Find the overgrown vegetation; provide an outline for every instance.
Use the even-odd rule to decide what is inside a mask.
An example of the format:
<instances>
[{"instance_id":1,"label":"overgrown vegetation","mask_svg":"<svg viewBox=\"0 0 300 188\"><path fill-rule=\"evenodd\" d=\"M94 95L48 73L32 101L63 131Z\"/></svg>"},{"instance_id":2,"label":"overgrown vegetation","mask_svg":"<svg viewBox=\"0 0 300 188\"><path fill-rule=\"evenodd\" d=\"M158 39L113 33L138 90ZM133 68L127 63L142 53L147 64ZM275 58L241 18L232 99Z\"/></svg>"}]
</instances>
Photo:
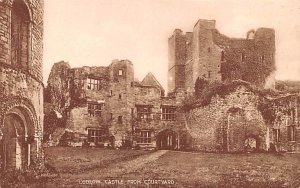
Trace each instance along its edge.
<instances>
[{"instance_id":1,"label":"overgrown vegetation","mask_svg":"<svg viewBox=\"0 0 300 188\"><path fill-rule=\"evenodd\" d=\"M287 96L276 99L270 99L260 98L258 105L258 109L261 113L264 119L265 123L269 125L274 124L274 123L279 117L283 115L287 115L290 116L293 110L293 105L292 105L295 99L295 95L287 95Z\"/></svg>"},{"instance_id":2,"label":"overgrown vegetation","mask_svg":"<svg viewBox=\"0 0 300 188\"><path fill-rule=\"evenodd\" d=\"M262 98L260 98L258 105L258 109L261 113L266 124L269 125L273 124L276 118L276 112L275 107L269 100Z\"/></svg>"},{"instance_id":3,"label":"overgrown vegetation","mask_svg":"<svg viewBox=\"0 0 300 188\"><path fill-rule=\"evenodd\" d=\"M66 124L66 118L60 117L57 116L61 115L57 112L53 110L52 109L49 113L45 113L44 120L44 141L48 141L49 137L49 136L53 134L57 128L62 127L60 128L65 128Z\"/></svg>"},{"instance_id":4,"label":"overgrown vegetation","mask_svg":"<svg viewBox=\"0 0 300 188\"><path fill-rule=\"evenodd\" d=\"M46 180L50 178L57 177L58 175L56 171L48 165L46 163L45 167L37 166L33 167L29 167L25 169L21 170L15 169L11 169L1 170L0 173L0 187L10 187L14 188L15 187L25 187L25 185L27 185L41 183Z\"/></svg>"},{"instance_id":5,"label":"overgrown vegetation","mask_svg":"<svg viewBox=\"0 0 300 188\"><path fill-rule=\"evenodd\" d=\"M184 109L188 109L198 107L204 107L210 104L213 97L218 95L219 96L223 98L231 93L235 91L235 89L239 86L244 86L251 91L260 95L264 95L266 93L271 94L273 95L272 91L267 90L263 91L255 87L250 85L250 83L243 81L236 81L228 83L220 82L216 82L209 84L207 84L199 79L195 86L195 93L197 93L197 95L191 97L185 100L184 103L183 107Z\"/></svg>"},{"instance_id":6,"label":"overgrown vegetation","mask_svg":"<svg viewBox=\"0 0 300 188\"><path fill-rule=\"evenodd\" d=\"M70 90L69 88L70 94L70 104L69 109L75 108L76 107L80 107L86 104L87 100L82 96L84 83L79 80L75 80L74 78L70 80Z\"/></svg>"},{"instance_id":7,"label":"overgrown vegetation","mask_svg":"<svg viewBox=\"0 0 300 188\"><path fill-rule=\"evenodd\" d=\"M300 81L288 81L290 80L285 81L277 80L275 86L276 89L280 91L292 93L299 93L300 91Z\"/></svg>"},{"instance_id":8,"label":"overgrown vegetation","mask_svg":"<svg viewBox=\"0 0 300 188\"><path fill-rule=\"evenodd\" d=\"M196 80L195 85L195 96L197 97L201 97L201 96L203 89L205 89L208 85L209 84L208 81L202 78L198 77Z\"/></svg>"},{"instance_id":9,"label":"overgrown vegetation","mask_svg":"<svg viewBox=\"0 0 300 188\"><path fill-rule=\"evenodd\" d=\"M195 96L188 98L184 101L183 109L186 110L199 107L204 107L210 104L213 97L218 96L224 99L228 95L235 91L239 86L243 86L258 96L258 101L257 108L261 113L264 119L265 123L269 125L274 123L275 119L282 114L290 115L288 114L291 113L291 108L290 103L293 99L294 95L287 92L272 90L268 90L259 88L254 86L247 82L239 80L240 81L235 81L227 83L217 82L209 84L204 80L198 78L195 84Z\"/></svg>"}]
</instances>

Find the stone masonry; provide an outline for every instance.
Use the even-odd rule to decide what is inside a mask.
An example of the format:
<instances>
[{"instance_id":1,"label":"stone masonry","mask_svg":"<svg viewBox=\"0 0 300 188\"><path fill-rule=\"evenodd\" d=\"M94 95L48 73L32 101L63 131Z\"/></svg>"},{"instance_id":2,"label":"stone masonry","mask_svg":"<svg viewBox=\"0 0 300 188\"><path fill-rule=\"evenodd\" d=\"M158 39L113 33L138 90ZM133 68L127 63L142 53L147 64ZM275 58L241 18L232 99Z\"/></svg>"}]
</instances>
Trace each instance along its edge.
<instances>
[{"instance_id":1,"label":"stone masonry","mask_svg":"<svg viewBox=\"0 0 300 188\"><path fill-rule=\"evenodd\" d=\"M139 147L157 147L160 141L160 147L180 148L184 140L180 140L180 136L184 131L184 118L180 114L178 106L181 105L182 95L178 94L171 97L164 97L164 90L154 76L150 73L140 82L134 80L134 75L133 64L127 60L115 60L107 67L90 67L72 68L65 62L61 62L54 64L48 82L47 91L49 94L47 103L55 104L52 110L55 110L64 115L67 120L66 125L66 129L76 136L66 144L81 144L86 141L91 145L107 145L115 147L119 147L124 146L129 143ZM169 134L169 142L158 135ZM59 135L63 137L54 138L56 143L64 138L64 135Z\"/></svg>"},{"instance_id":2,"label":"stone masonry","mask_svg":"<svg viewBox=\"0 0 300 188\"><path fill-rule=\"evenodd\" d=\"M43 133L43 87L42 78L43 22L43 1L37 0L2 0L0 3L0 134L4 134L2 140L0 140L1 151L1 158L0 162L4 168L9 167L22 169L31 164L38 164L42 158L42 150L41 145Z\"/></svg>"},{"instance_id":3,"label":"stone masonry","mask_svg":"<svg viewBox=\"0 0 300 188\"><path fill-rule=\"evenodd\" d=\"M195 24L193 32L183 33L177 28L169 39L169 50L168 93L166 98L163 87L150 72L142 81L134 80L134 71L133 64L128 60L113 60L108 67L89 67L71 68L67 62L59 62L54 64L49 77L45 95L46 108L45 123L47 134L55 144L100 146L121 147L146 147L162 149L191 149L210 152L234 152L271 150L295 152L300 150L299 140L297 136L299 129L299 107L300 101L298 95L283 94L265 89L274 89L275 53L275 30L268 28L263 28L248 31L246 39L238 39L226 37L217 31L214 20L200 20ZM208 85L202 88L201 95L195 96L194 92L195 82L198 78L208 81ZM204 103L205 99L209 99L208 103Z\"/></svg>"},{"instance_id":4,"label":"stone masonry","mask_svg":"<svg viewBox=\"0 0 300 188\"><path fill-rule=\"evenodd\" d=\"M260 28L256 30L250 30L247 34L247 38L230 38L220 33L215 27L215 20L200 20L195 25L192 33L188 32L184 34L180 29L175 29L174 33L169 39L169 65L168 92L174 91L178 88L185 88L188 93L193 93L195 81L199 77L211 82L218 81L230 81L240 79L265 88L275 88L275 82L274 76L275 66L275 30L268 28Z\"/></svg>"},{"instance_id":5,"label":"stone masonry","mask_svg":"<svg viewBox=\"0 0 300 188\"><path fill-rule=\"evenodd\" d=\"M264 122L263 118L257 107L258 96L254 93L243 86L238 86L235 91L223 98L218 96L214 97L209 105L204 107L191 108L187 113L187 118L188 130L194 140L193 141L193 147L199 150L206 151L224 151L235 152L244 150L245 140L250 137L255 139L257 142L257 148L268 150L268 140L266 136L268 129Z\"/></svg>"}]
</instances>

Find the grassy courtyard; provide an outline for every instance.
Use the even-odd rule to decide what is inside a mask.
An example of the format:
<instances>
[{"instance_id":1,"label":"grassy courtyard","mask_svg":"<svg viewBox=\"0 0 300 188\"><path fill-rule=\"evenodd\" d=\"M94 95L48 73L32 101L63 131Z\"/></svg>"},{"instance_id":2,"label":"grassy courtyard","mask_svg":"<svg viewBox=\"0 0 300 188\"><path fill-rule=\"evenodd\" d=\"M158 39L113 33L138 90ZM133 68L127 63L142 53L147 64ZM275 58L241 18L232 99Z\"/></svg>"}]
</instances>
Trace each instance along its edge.
<instances>
[{"instance_id":1,"label":"grassy courtyard","mask_svg":"<svg viewBox=\"0 0 300 188\"><path fill-rule=\"evenodd\" d=\"M50 147L45 149L45 157L48 164L54 168L58 173L62 174L66 173L73 174L78 174L83 173L90 170L97 169L105 168L111 164L116 163L120 161L129 160L137 157L142 155L150 153L150 151L136 150L116 150L96 148L85 148L63 147Z\"/></svg>"},{"instance_id":2,"label":"grassy courtyard","mask_svg":"<svg viewBox=\"0 0 300 188\"><path fill-rule=\"evenodd\" d=\"M286 153L282 154L257 153L241 154L225 154L203 153L197 153L174 151L153 151L131 150L113 150L93 148L70 148L54 147L45 149L45 154L48 164L54 168L60 176L46 179L42 182L32 185L27 185L30 187L134 187L163 187L257 187L300 187L300 154L290 154ZM143 182L146 180L172 180L171 184L165 185L160 182ZM81 180L99 180L99 182L84 182Z\"/></svg>"}]
</instances>

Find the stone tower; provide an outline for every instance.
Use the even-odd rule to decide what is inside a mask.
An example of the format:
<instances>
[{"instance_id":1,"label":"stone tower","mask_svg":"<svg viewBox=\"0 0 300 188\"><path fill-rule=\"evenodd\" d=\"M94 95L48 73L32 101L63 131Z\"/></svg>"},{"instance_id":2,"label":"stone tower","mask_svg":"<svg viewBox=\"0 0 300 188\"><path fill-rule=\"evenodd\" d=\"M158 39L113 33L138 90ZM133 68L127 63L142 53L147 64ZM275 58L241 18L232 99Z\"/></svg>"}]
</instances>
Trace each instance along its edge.
<instances>
[{"instance_id":1,"label":"stone tower","mask_svg":"<svg viewBox=\"0 0 300 188\"><path fill-rule=\"evenodd\" d=\"M41 145L43 129L43 88L42 77L43 33L43 0L1 0L0 3L0 93L0 145L2 151L0 164L5 168L16 168L21 169L33 163L38 163L42 157Z\"/></svg>"},{"instance_id":2,"label":"stone tower","mask_svg":"<svg viewBox=\"0 0 300 188\"><path fill-rule=\"evenodd\" d=\"M216 28L216 20L204 20L200 19L194 26L193 31L183 34L180 29L175 29L172 36L169 39L169 51L168 92L172 92L179 88L184 88L188 94L194 92L195 81L199 78L205 79L211 83L216 82L230 82L236 80L243 80L262 88L274 88L275 84L275 31L271 28L259 28L256 30L252 29L247 34L247 38L234 38L228 37L220 33Z\"/></svg>"},{"instance_id":3,"label":"stone tower","mask_svg":"<svg viewBox=\"0 0 300 188\"><path fill-rule=\"evenodd\" d=\"M186 53L186 38L185 36L180 29L175 29L175 30L172 36L170 37L168 42L169 46L169 55L168 76L168 91L171 92L178 88L184 88L185 84L184 79L185 81L185 73Z\"/></svg>"}]
</instances>

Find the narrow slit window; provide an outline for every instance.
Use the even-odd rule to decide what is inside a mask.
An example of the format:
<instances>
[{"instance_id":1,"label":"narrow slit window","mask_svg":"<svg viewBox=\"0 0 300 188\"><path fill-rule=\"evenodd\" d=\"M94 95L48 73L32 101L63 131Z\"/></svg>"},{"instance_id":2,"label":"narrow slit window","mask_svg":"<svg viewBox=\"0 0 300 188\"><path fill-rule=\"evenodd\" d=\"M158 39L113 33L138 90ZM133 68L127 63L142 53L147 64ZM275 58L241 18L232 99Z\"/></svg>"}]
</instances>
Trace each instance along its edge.
<instances>
[{"instance_id":1,"label":"narrow slit window","mask_svg":"<svg viewBox=\"0 0 300 188\"><path fill-rule=\"evenodd\" d=\"M223 50L221 53L221 61L224 61L225 59L225 55Z\"/></svg>"},{"instance_id":2,"label":"narrow slit window","mask_svg":"<svg viewBox=\"0 0 300 188\"><path fill-rule=\"evenodd\" d=\"M211 72L213 71L208 71L208 78L211 78Z\"/></svg>"}]
</instances>

